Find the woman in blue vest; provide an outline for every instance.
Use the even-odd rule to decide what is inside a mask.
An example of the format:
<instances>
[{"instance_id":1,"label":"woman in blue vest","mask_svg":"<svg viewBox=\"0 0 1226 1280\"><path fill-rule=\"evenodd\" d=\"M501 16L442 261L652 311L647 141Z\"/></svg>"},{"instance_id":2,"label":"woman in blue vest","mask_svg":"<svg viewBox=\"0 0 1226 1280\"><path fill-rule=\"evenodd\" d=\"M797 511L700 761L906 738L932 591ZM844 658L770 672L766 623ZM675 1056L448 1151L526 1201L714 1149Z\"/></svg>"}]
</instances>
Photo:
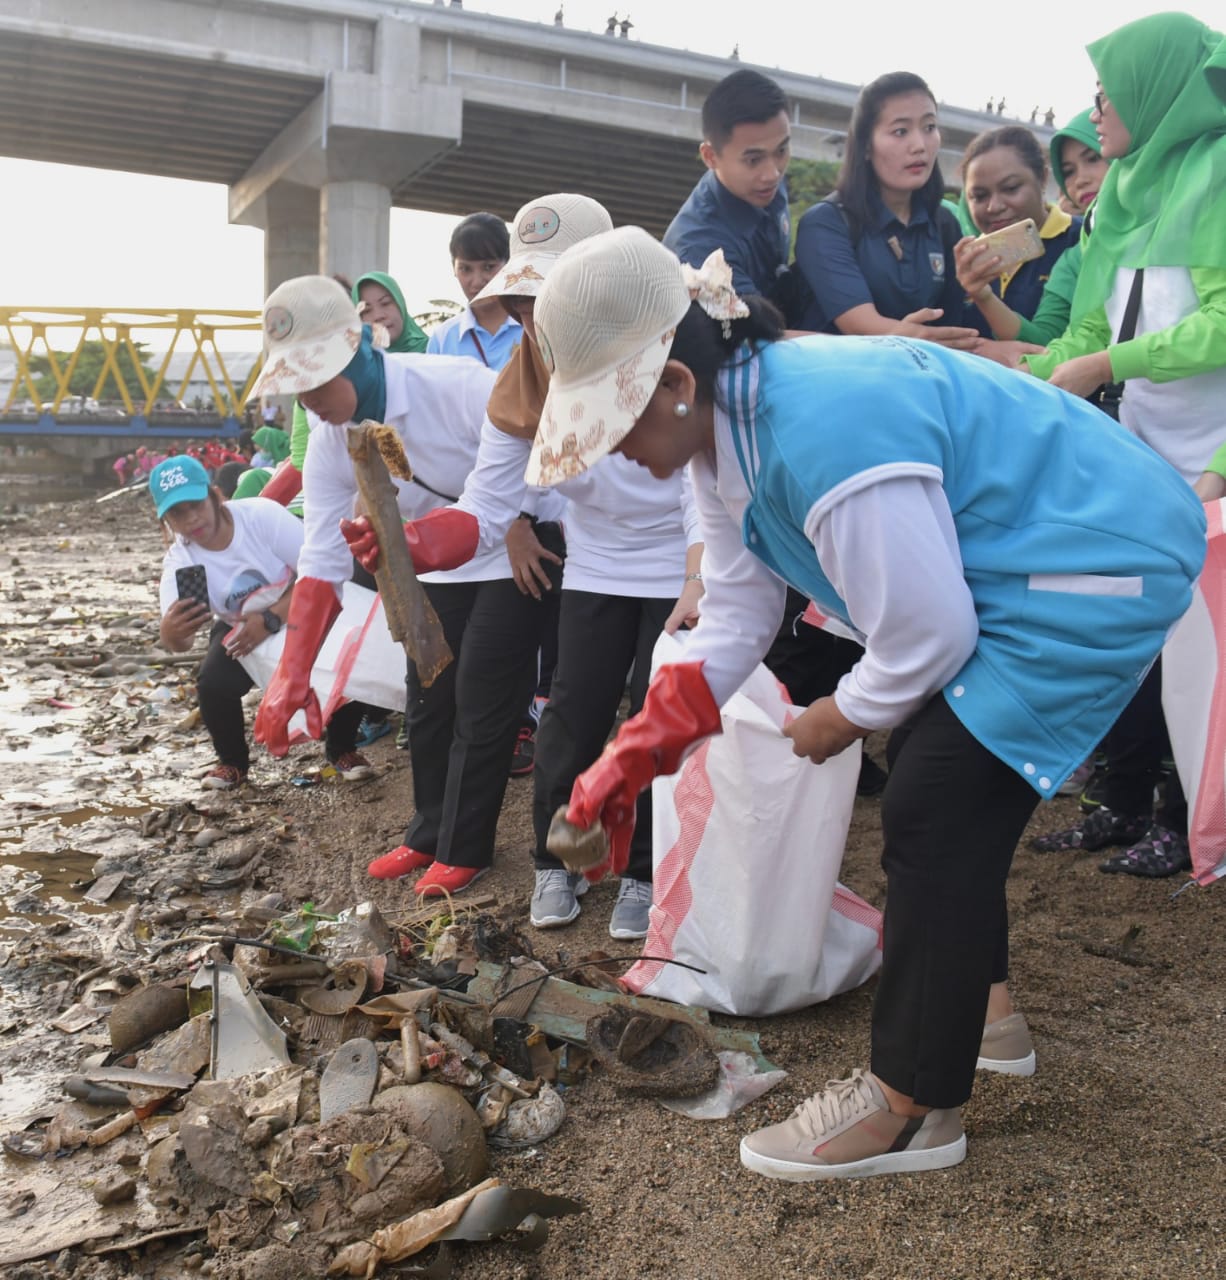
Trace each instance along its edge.
<instances>
[{"instance_id":1,"label":"woman in blue vest","mask_svg":"<svg viewBox=\"0 0 1226 1280\"><path fill-rule=\"evenodd\" d=\"M787 583L864 636L865 654L831 696L817 700L785 730L796 752L819 763L875 730L895 728L882 814L887 895L882 972L873 1015L871 1069L827 1086L786 1121L743 1139L742 1163L764 1175L799 1180L921 1170L958 1163L966 1152L960 1114L978 1064L1019 1074L1034 1070L1024 1023L1008 1004L1006 879L1014 849L1038 798L1053 795L1115 719L1187 605L1205 553L1202 505L1168 464L1087 403L981 360L903 337L779 341L778 317L758 300L739 300L715 257L695 274L639 228L622 228L588 240L563 257L538 296L534 319L552 379L526 478L545 485L581 471L614 449L661 477L689 465L705 543L702 616L682 661L657 672L641 710L575 784L567 817L582 828L604 825L614 872L626 858L636 795L654 776L675 770L691 745L720 729L719 709L767 650ZM770 850L746 850L764 876L770 874Z\"/></svg>"}]
</instances>

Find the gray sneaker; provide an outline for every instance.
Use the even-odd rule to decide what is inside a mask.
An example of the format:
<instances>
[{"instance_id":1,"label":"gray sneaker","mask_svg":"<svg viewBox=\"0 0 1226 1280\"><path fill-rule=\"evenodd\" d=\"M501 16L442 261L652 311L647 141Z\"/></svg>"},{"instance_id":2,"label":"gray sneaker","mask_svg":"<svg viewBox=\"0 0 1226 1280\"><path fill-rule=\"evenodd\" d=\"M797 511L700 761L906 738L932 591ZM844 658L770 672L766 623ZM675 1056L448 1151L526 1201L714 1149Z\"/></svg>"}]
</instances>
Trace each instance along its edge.
<instances>
[{"instance_id":1,"label":"gray sneaker","mask_svg":"<svg viewBox=\"0 0 1226 1280\"><path fill-rule=\"evenodd\" d=\"M653 883L629 878L622 878L617 899L609 926L609 936L619 940L632 940L644 938L647 934L649 926L649 915L653 897Z\"/></svg>"},{"instance_id":2,"label":"gray sneaker","mask_svg":"<svg viewBox=\"0 0 1226 1280\"><path fill-rule=\"evenodd\" d=\"M1017 1012L985 1025L977 1063L977 1069L1018 1076L1033 1076L1036 1069L1036 1055L1026 1021L1022 1014Z\"/></svg>"},{"instance_id":3,"label":"gray sneaker","mask_svg":"<svg viewBox=\"0 0 1226 1280\"><path fill-rule=\"evenodd\" d=\"M745 1136L740 1145L741 1164L754 1172L791 1182L924 1171L956 1165L965 1158L966 1145L959 1109L934 1110L919 1118L892 1114L875 1077L857 1069L848 1080L830 1081L825 1088L800 1105L788 1120Z\"/></svg>"},{"instance_id":4,"label":"gray sneaker","mask_svg":"<svg viewBox=\"0 0 1226 1280\"><path fill-rule=\"evenodd\" d=\"M589 882L580 874L567 872L563 869L538 869L535 874L535 884L530 907L530 921L534 928L553 928L568 925L578 917L580 910L578 899L589 889Z\"/></svg>"}]
</instances>

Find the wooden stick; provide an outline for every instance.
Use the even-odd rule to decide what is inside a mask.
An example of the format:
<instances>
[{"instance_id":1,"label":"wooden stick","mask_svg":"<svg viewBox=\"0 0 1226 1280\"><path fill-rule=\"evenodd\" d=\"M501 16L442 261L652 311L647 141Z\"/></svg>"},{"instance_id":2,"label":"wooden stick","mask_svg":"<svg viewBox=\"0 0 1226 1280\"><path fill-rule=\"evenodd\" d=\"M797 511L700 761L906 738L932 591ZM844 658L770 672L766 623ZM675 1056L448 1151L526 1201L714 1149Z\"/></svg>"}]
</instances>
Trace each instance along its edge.
<instances>
[{"instance_id":1,"label":"wooden stick","mask_svg":"<svg viewBox=\"0 0 1226 1280\"><path fill-rule=\"evenodd\" d=\"M429 686L453 659L436 613L416 576L403 531L403 520L398 509L396 491L372 433L382 425L365 420L356 430L349 431L348 446L362 500L378 538L380 550L379 566L374 573L392 638L403 644L423 686Z\"/></svg>"}]
</instances>

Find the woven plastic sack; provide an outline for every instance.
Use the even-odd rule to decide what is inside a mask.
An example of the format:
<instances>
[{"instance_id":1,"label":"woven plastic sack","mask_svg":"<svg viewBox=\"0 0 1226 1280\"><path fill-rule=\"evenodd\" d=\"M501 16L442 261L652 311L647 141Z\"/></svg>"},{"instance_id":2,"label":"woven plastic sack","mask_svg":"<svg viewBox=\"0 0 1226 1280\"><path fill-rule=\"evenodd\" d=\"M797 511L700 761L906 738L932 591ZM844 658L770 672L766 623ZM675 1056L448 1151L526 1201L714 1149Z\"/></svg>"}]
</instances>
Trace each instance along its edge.
<instances>
[{"instance_id":1,"label":"woven plastic sack","mask_svg":"<svg viewBox=\"0 0 1226 1280\"><path fill-rule=\"evenodd\" d=\"M340 705L348 701L359 701L390 710L402 710L405 703L406 656L403 647L391 639L380 597L374 592L350 582L343 585L342 610L326 637L312 669L311 682L326 721ZM276 668L285 644L284 628L238 660L259 687L266 688ZM291 741L303 741L305 717L299 712L290 721Z\"/></svg>"},{"instance_id":2,"label":"woven plastic sack","mask_svg":"<svg viewBox=\"0 0 1226 1280\"><path fill-rule=\"evenodd\" d=\"M1188 802L1189 840L1195 880L1204 885L1226 875L1226 528L1226 499L1206 503L1208 526L1207 558L1190 608L1169 636L1162 655L1163 704L1177 769Z\"/></svg>"},{"instance_id":3,"label":"woven plastic sack","mask_svg":"<svg viewBox=\"0 0 1226 1280\"><path fill-rule=\"evenodd\" d=\"M723 733L699 745L675 775L653 783L654 899L642 955L679 960L707 971L701 974L656 960L640 960L623 979L632 991L735 1015L765 1015L808 1006L860 985L878 969L881 957L881 914L837 881L854 802L860 759L858 744L818 767L796 755L780 730L798 714L773 674L760 665L722 711ZM662 636L654 655L655 665L684 659L684 649L674 637Z\"/></svg>"}]
</instances>

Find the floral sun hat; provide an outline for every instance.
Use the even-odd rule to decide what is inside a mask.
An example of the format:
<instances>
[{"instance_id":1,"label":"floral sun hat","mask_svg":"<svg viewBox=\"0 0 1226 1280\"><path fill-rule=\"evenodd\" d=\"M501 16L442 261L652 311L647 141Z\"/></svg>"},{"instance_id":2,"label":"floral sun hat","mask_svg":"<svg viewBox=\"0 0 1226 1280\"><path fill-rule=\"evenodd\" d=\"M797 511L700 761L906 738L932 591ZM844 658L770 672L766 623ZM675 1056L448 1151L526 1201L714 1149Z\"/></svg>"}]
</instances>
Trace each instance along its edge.
<instances>
[{"instance_id":1,"label":"floral sun hat","mask_svg":"<svg viewBox=\"0 0 1226 1280\"><path fill-rule=\"evenodd\" d=\"M525 475L528 483L547 487L586 470L620 444L644 410L660 381L678 325L695 299L709 316L722 322L727 338L732 320L750 314L732 288L730 269L718 249L698 271L681 264L674 254L640 227L624 227L584 240L561 259L538 294L534 312L538 346L552 377Z\"/></svg>"},{"instance_id":2,"label":"floral sun hat","mask_svg":"<svg viewBox=\"0 0 1226 1280\"><path fill-rule=\"evenodd\" d=\"M265 366L249 397L298 394L315 389L332 379L350 363L362 340L362 323L347 291L336 281L326 276L301 276L286 281L271 293L264 304Z\"/></svg>"}]
</instances>

